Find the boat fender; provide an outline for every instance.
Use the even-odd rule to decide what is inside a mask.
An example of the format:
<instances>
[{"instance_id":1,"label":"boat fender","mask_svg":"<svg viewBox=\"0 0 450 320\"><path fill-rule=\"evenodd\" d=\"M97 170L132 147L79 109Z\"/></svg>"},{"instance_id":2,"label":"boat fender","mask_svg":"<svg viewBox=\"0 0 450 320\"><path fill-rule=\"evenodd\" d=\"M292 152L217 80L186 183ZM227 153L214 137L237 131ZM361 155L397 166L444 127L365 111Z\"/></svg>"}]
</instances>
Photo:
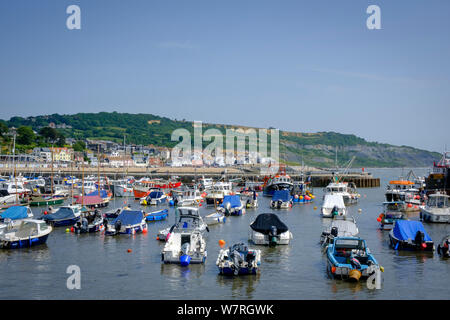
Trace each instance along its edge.
<instances>
[{"instance_id":1,"label":"boat fender","mask_svg":"<svg viewBox=\"0 0 450 320\"><path fill-rule=\"evenodd\" d=\"M190 264L191 258L189 255L185 255L185 254L180 256L180 262L181 266L188 266Z\"/></svg>"},{"instance_id":2,"label":"boat fender","mask_svg":"<svg viewBox=\"0 0 450 320\"><path fill-rule=\"evenodd\" d=\"M277 208L280 209L282 204L282 201L280 200L278 200L277 204Z\"/></svg>"}]
</instances>

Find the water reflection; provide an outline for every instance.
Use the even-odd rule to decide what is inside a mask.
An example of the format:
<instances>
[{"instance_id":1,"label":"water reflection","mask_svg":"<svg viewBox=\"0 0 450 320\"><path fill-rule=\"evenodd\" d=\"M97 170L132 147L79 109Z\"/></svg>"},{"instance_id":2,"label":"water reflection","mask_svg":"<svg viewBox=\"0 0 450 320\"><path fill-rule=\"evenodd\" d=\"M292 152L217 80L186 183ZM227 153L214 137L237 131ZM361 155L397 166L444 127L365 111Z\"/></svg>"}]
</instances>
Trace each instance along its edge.
<instances>
[{"instance_id":1,"label":"water reflection","mask_svg":"<svg viewBox=\"0 0 450 320\"><path fill-rule=\"evenodd\" d=\"M231 297L240 299L244 298L248 299L252 299L256 288L259 282L260 278L260 272L255 275L231 276L222 275L218 274L216 278L216 284L227 289L227 290L231 290Z\"/></svg>"}]
</instances>

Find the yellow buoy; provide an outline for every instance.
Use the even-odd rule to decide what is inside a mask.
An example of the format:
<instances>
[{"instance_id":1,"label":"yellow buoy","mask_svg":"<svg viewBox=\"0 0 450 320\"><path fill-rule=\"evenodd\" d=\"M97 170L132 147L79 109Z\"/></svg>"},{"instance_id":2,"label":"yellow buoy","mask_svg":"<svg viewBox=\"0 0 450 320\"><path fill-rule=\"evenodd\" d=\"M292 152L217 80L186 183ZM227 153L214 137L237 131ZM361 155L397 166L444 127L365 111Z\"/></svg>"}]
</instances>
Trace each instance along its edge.
<instances>
[{"instance_id":1,"label":"yellow buoy","mask_svg":"<svg viewBox=\"0 0 450 320\"><path fill-rule=\"evenodd\" d=\"M147 201L144 199L142 203L143 205L147 205Z\"/></svg>"},{"instance_id":2,"label":"yellow buoy","mask_svg":"<svg viewBox=\"0 0 450 320\"><path fill-rule=\"evenodd\" d=\"M318 208L315 206L312 208L315 210Z\"/></svg>"},{"instance_id":3,"label":"yellow buoy","mask_svg":"<svg viewBox=\"0 0 450 320\"><path fill-rule=\"evenodd\" d=\"M384 267L382 266L380 266L380 271L383 272L384 272Z\"/></svg>"}]
</instances>

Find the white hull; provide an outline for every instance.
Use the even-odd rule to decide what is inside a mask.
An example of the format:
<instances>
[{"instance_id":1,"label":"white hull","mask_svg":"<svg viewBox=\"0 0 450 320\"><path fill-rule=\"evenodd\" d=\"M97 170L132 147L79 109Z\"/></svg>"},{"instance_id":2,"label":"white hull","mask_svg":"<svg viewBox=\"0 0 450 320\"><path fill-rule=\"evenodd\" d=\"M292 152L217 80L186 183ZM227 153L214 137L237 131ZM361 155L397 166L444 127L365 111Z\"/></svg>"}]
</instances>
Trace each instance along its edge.
<instances>
[{"instance_id":1,"label":"white hull","mask_svg":"<svg viewBox=\"0 0 450 320\"><path fill-rule=\"evenodd\" d=\"M256 245L269 245L270 243L270 238L269 236L259 232L257 232L251 229L249 233L249 240L251 241ZM291 232L290 231L286 231L286 232L279 234L279 238L277 244L280 245L288 245L293 237Z\"/></svg>"},{"instance_id":2,"label":"white hull","mask_svg":"<svg viewBox=\"0 0 450 320\"><path fill-rule=\"evenodd\" d=\"M427 221L425 222L442 223L450 223L450 208L432 208L422 207L421 210L421 214L422 220Z\"/></svg>"}]
</instances>

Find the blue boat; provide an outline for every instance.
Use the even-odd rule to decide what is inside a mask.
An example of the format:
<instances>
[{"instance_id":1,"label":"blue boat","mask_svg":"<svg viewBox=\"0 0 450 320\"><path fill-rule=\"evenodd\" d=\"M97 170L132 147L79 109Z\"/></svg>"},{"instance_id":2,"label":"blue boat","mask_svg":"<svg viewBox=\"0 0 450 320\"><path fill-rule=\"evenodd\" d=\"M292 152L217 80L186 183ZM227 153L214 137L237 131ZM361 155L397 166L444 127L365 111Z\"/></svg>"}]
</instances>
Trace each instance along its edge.
<instances>
[{"instance_id":1,"label":"blue boat","mask_svg":"<svg viewBox=\"0 0 450 320\"><path fill-rule=\"evenodd\" d=\"M41 219L54 227L67 226L72 226L78 221L81 214L81 207L78 205L69 205L67 206L62 206L58 208L55 212L44 215Z\"/></svg>"},{"instance_id":2,"label":"blue boat","mask_svg":"<svg viewBox=\"0 0 450 320\"><path fill-rule=\"evenodd\" d=\"M245 210L244 205L241 201L239 195L225 195L222 203L220 206L222 209L225 215L230 215L239 216L245 213Z\"/></svg>"},{"instance_id":3,"label":"blue boat","mask_svg":"<svg viewBox=\"0 0 450 320\"><path fill-rule=\"evenodd\" d=\"M393 229L389 233L390 242L390 246L396 250L428 251L435 251L434 243L431 238L426 232L422 223L418 221L402 220L396 220Z\"/></svg>"},{"instance_id":4,"label":"blue boat","mask_svg":"<svg viewBox=\"0 0 450 320\"><path fill-rule=\"evenodd\" d=\"M147 226L143 211L138 211L124 210L119 214L120 215L109 223L106 219L104 222L106 228L105 233L106 235L129 234L134 234L140 232L146 232Z\"/></svg>"},{"instance_id":5,"label":"blue boat","mask_svg":"<svg viewBox=\"0 0 450 320\"><path fill-rule=\"evenodd\" d=\"M279 174L274 177L269 179L266 185L263 190L263 195L266 196L273 196L276 191L279 190L288 190L290 193L293 188L293 183L291 179L288 175L284 174Z\"/></svg>"},{"instance_id":6,"label":"blue boat","mask_svg":"<svg viewBox=\"0 0 450 320\"><path fill-rule=\"evenodd\" d=\"M276 190L273 195L272 199L270 203L270 207L273 208L280 209L284 209L291 208L293 203L292 197L289 190L285 189L283 190Z\"/></svg>"},{"instance_id":7,"label":"blue boat","mask_svg":"<svg viewBox=\"0 0 450 320\"><path fill-rule=\"evenodd\" d=\"M346 279L350 280L357 281L361 278L367 278L377 271L380 267L378 263L371 253L364 240L358 237L336 237L333 242L328 245L327 252L327 272L334 278Z\"/></svg>"},{"instance_id":8,"label":"blue boat","mask_svg":"<svg viewBox=\"0 0 450 320\"><path fill-rule=\"evenodd\" d=\"M0 221L4 221L5 219L16 220L34 217L30 207L24 206L12 206L5 210L4 212L0 213Z\"/></svg>"},{"instance_id":9,"label":"blue boat","mask_svg":"<svg viewBox=\"0 0 450 320\"><path fill-rule=\"evenodd\" d=\"M242 275L257 274L261 261L261 250L250 249L243 243L238 243L226 249L220 250L216 264L219 269L219 273L225 275Z\"/></svg>"},{"instance_id":10,"label":"blue boat","mask_svg":"<svg viewBox=\"0 0 450 320\"><path fill-rule=\"evenodd\" d=\"M26 218L14 221L10 220L6 223L0 226L0 248L7 249L14 249L25 248L43 244L47 241L48 236L52 231L52 227L46 224L43 220L31 219Z\"/></svg>"},{"instance_id":11,"label":"blue boat","mask_svg":"<svg viewBox=\"0 0 450 320\"><path fill-rule=\"evenodd\" d=\"M168 216L168 209L162 209L164 210L160 210L149 213L145 215L146 222L147 221L158 221L165 220Z\"/></svg>"},{"instance_id":12,"label":"blue boat","mask_svg":"<svg viewBox=\"0 0 450 320\"><path fill-rule=\"evenodd\" d=\"M167 197L164 193L163 191L157 190L152 190L147 197L141 201L141 204L144 205L158 205L163 203L167 201Z\"/></svg>"}]
</instances>

